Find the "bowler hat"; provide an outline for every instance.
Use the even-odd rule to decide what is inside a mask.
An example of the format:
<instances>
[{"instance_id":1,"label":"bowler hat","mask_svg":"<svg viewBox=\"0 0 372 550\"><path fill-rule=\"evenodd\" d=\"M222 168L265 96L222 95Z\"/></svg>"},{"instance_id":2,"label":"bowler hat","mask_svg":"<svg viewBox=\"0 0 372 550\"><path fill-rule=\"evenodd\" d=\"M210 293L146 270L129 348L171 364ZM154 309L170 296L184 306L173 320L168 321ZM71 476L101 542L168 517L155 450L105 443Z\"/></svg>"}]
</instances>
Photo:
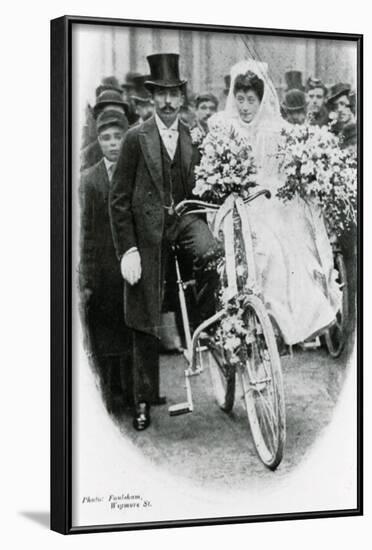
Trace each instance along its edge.
<instances>
[{"instance_id":1,"label":"bowler hat","mask_svg":"<svg viewBox=\"0 0 372 550\"><path fill-rule=\"evenodd\" d=\"M297 70L290 70L284 73L284 75L287 87L287 91L294 89L298 90L303 91L304 87L302 81L302 72Z\"/></svg>"},{"instance_id":2,"label":"bowler hat","mask_svg":"<svg viewBox=\"0 0 372 550\"><path fill-rule=\"evenodd\" d=\"M115 76L110 76L102 78L100 85L96 88L96 97L97 97L104 91L108 90L112 90L116 91L120 93L122 92L121 88L117 79Z\"/></svg>"},{"instance_id":3,"label":"bowler hat","mask_svg":"<svg viewBox=\"0 0 372 550\"><path fill-rule=\"evenodd\" d=\"M149 103L147 102L153 103L151 94L148 89L144 86L145 81L150 79L150 75L139 75L135 77L134 76L133 81L134 89L131 96L132 99L138 102L144 102Z\"/></svg>"},{"instance_id":4,"label":"bowler hat","mask_svg":"<svg viewBox=\"0 0 372 550\"><path fill-rule=\"evenodd\" d=\"M138 77L142 76L141 73L137 72L129 72L125 75L124 79L124 83L121 86L122 89L133 88L134 86L134 79Z\"/></svg>"},{"instance_id":5,"label":"bowler hat","mask_svg":"<svg viewBox=\"0 0 372 550\"><path fill-rule=\"evenodd\" d=\"M149 79L145 81L145 86L150 90L157 86L162 87L183 87L188 81L180 78L179 71L179 55L172 53L163 53L161 54L154 54L147 57L151 74Z\"/></svg>"},{"instance_id":6,"label":"bowler hat","mask_svg":"<svg viewBox=\"0 0 372 550\"><path fill-rule=\"evenodd\" d=\"M330 103L332 102L342 95L349 95L351 88L350 84L346 83L337 83L331 87L328 95L327 102Z\"/></svg>"},{"instance_id":7,"label":"bowler hat","mask_svg":"<svg viewBox=\"0 0 372 550\"><path fill-rule=\"evenodd\" d=\"M97 132L101 131L105 127L114 126L118 126L125 131L128 129L129 124L127 119L125 115L115 110L108 110L100 113L97 118L96 124Z\"/></svg>"},{"instance_id":8,"label":"bowler hat","mask_svg":"<svg viewBox=\"0 0 372 550\"><path fill-rule=\"evenodd\" d=\"M305 109L306 105L306 99L305 94L303 91L296 89L292 89L285 93L284 100L282 104L282 108L286 111L292 112Z\"/></svg>"},{"instance_id":9,"label":"bowler hat","mask_svg":"<svg viewBox=\"0 0 372 550\"><path fill-rule=\"evenodd\" d=\"M119 92L112 90L105 90L99 95L93 108L93 115L96 119L101 110L108 105L117 105L122 107L126 115L128 115L128 105L123 101Z\"/></svg>"}]
</instances>

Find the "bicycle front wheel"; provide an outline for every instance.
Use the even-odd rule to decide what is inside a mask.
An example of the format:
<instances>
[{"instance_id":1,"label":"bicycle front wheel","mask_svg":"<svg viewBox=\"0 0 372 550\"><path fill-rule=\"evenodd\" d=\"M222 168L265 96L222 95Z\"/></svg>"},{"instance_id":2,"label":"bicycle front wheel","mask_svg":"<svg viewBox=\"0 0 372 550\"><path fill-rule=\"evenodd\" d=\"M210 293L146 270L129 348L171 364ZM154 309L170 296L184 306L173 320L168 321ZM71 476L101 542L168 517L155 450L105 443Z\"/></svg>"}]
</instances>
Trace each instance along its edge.
<instances>
[{"instance_id":1,"label":"bicycle front wheel","mask_svg":"<svg viewBox=\"0 0 372 550\"><path fill-rule=\"evenodd\" d=\"M248 333L245 345L245 360L239 368L244 400L252 436L257 453L264 464L272 470L276 469L282 459L284 450L286 430L284 393L280 358L271 321L263 303L257 296L247 296L243 320Z\"/></svg>"}]
</instances>

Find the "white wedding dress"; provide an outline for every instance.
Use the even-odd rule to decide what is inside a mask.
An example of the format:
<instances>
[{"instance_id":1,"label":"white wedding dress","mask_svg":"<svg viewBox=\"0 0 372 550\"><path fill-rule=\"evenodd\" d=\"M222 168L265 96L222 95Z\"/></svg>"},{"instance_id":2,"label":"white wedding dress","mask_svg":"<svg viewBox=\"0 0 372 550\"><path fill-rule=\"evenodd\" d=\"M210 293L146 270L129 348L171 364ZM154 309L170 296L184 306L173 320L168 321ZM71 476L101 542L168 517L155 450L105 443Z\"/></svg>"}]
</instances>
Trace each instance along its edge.
<instances>
[{"instance_id":1,"label":"white wedding dress","mask_svg":"<svg viewBox=\"0 0 372 550\"><path fill-rule=\"evenodd\" d=\"M276 197L276 191L283 182L283 176L280 172L280 162L277 155L281 129L287 124L281 117L278 97L275 89L267 74L266 64L249 60L238 63L231 68L231 85L225 110L214 115L209 121L210 132L220 131L223 126L229 132L232 127L249 141L255 156L258 169L258 184L272 192L272 198L268 200L262 196L247 205L247 210L253 235L253 246L257 269L258 285L267 309L276 322L286 343L290 345L304 341L324 329L334 321L341 302L341 292L335 280L336 274L333 265L332 250L321 214L315 207L307 205L302 199L295 199L285 204ZM254 118L249 124L241 120L235 105L233 89L236 76L252 71L265 81L264 93L259 110Z\"/></svg>"}]
</instances>

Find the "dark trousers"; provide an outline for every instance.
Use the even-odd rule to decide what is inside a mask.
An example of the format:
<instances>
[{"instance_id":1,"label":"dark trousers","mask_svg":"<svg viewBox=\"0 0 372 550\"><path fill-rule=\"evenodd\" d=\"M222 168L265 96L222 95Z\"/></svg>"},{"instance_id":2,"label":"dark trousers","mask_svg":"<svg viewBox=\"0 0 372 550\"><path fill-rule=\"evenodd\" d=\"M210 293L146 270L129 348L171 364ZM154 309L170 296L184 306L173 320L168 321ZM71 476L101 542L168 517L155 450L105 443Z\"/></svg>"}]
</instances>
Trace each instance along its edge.
<instances>
[{"instance_id":1,"label":"dark trousers","mask_svg":"<svg viewBox=\"0 0 372 550\"><path fill-rule=\"evenodd\" d=\"M163 249L162 265L165 266L174 260L170 257L172 244L176 244L181 265L191 266L195 276L197 284L199 322L213 314L215 310L215 302L214 295L218 282L218 276L216 270L210 268L211 263L218 255L219 248L205 221L196 216L189 215L182 218L175 224L169 219L166 228L163 243ZM159 396L159 341L155 336L134 330L133 335L133 384L135 404L143 401L150 403Z\"/></svg>"},{"instance_id":2,"label":"dark trousers","mask_svg":"<svg viewBox=\"0 0 372 550\"><path fill-rule=\"evenodd\" d=\"M133 405L133 386L131 364L132 363L130 349L128 354L117 355L97 356L95 362L100 381L101 389L104 401L108 410L114 412Z\"/></svg>"}]
</instances>

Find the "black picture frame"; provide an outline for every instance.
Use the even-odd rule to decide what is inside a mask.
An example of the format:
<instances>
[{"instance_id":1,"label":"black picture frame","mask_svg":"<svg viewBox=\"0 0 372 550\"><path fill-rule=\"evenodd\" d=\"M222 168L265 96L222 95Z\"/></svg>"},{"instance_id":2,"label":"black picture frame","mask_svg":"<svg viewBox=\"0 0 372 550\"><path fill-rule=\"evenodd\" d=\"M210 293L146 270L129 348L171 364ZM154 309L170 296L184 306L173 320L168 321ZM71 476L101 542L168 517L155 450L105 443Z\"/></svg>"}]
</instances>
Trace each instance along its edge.
<instances>
[{"instance_id":1,"label":"black picture frame","mask_svg":"<svg viewBox=\"0 0 372 550\"><path fill-rule=\"evenodd\" d=\"M62 534L71 534L191 526L257 522L354 516L363 514L363 338L363 261L362 257L363 241L363 205L362 201L363 183L363 35L295 30L272 29L163 22L75 16L64 16L51 21L51 529ZM71 514L72 484L71 435L71 375L72 361L71 338L72 331L71 312L72 275L71 266L71 118L71 102L72 64L71 31L74 24L101 25L205 31L224 33L242 32L275 37L311 38L352 41L357 45L358 175L358 265L357 282L358 286L357 309L357 398L358 402L357 419L357 505L355 509L249 516L202 518L195 520L187 520L72 527Z\"/></svg>"}]
</instances>

